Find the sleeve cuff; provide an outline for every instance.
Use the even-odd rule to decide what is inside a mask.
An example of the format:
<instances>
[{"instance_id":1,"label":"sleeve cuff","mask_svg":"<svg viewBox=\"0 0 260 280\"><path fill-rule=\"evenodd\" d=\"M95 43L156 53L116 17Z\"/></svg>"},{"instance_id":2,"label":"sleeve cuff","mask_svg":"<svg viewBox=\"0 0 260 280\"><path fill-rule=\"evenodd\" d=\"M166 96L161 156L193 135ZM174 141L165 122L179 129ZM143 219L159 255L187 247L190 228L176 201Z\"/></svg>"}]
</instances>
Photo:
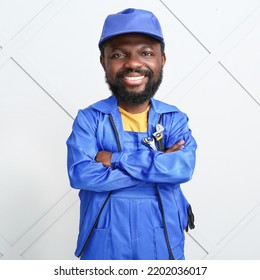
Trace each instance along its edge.
<instances>
[{"instance_id":1,"label":"sleeve cuff","mask_svg":"<svg viewBox=\"0 0 260 280\"><path fill-rule=\"evenodd\" d=\"M111 157L111 164L113 169L118 168L120 161L120 160L122 156L122 152L114 152Z\"/></svg>"}]
</instances>

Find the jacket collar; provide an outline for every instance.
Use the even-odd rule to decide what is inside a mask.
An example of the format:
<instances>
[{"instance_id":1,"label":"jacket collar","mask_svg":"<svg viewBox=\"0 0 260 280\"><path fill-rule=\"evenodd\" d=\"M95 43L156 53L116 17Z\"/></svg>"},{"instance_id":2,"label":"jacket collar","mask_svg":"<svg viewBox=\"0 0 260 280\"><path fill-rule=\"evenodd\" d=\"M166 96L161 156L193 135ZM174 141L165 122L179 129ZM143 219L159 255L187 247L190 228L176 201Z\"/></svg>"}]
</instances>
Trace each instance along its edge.
<instances>
[{"instance_id":1,"label":"jacket collar","mask_svg":"<svg viewBox=\"0 0 260 280\"><path fill-rule=\"evenodd\" d=\"M97 110L103 113L107 114L111 114L116 113L114 112L118 110L118 103L116 98L113 95L109 97L109 98L101 100L93 104L92 107ZM156 113L161 114L163 113L176 112L180 110L176 109L178 108L174 106L152 98L151 101L151 109L153 109Z\"/></svg>"}]
</instances>

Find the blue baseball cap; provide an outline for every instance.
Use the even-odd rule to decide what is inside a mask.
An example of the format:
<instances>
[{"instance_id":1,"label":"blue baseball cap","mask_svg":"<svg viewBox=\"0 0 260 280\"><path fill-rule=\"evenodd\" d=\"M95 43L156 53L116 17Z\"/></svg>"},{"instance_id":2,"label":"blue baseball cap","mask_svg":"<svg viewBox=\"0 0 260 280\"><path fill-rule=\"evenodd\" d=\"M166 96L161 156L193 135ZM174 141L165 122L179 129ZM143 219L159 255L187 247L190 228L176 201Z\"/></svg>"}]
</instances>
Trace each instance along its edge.
<instances>
[{"instance_id":1,"label":"blue baseball cap","mask_svg":"<svg viewBox=\"0 0 260 280\"><path fill-rule=\"evenodd\" d=\"M157 18L152 12L145 10L129 8L122 11L116 14L112 14L107 16L104 23L102 32L100 40L98 44L99 48L105 41L115 36L130 33L139 33L147 35L152 37L156 39L164 45L165 44L160 24Z\"/></svg>"}]
</instances>

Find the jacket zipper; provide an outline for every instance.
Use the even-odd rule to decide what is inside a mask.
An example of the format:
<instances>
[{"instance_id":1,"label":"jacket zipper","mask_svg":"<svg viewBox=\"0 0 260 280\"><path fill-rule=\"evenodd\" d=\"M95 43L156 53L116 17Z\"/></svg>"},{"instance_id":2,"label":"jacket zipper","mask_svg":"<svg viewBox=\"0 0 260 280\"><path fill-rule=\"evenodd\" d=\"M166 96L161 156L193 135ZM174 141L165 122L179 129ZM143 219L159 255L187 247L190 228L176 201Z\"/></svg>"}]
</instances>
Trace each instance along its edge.
<instances>
[{"instance_id":1,"label":"jacket zipper","mask_svg":"<svg viewBox=\"0 0 260 280\"><path fill-rule=\"evenodd\" d=\"M159 202L161 208L161 212L162 216L163 226L165 238L166 243L169 255L169 259L172 260L174 260L175 259L172 252L169 239L167 227L165 219L165 215L162 201L161 196L159 191L158 186L156 186L157 194L158 194Z\"/></svg>"},{"instance_id":2,"label":"jacket zipper","mask_svg":"<svg viewBox=\"0 0 260 280\"><path fill-rule=\"evenodd\" d=\"M158 186L156 185L157 194L158 196L159 202L161 209L162 218L164 231L165 239L169 255L169 258L170 260L174 260L175 259L173 255L173 253L171 249L168 233L165 217L164 209L160 193ZM162 140L161 138L158 144L159 151L165 152L164 151L164 146ZM162 118L162 114L161 114L158 121L158 125L161 122Z\"/></svg>"},{"instance_id":3,"label":"jacket zipper","mask_svg":"<svg viewBox=\"0 0 260 280\"><path fill-rule=\"evenodd\" d=\"M112 193L112 191L110 191L105 200L99 211L99 212L92 227L90 232L78 256L79 257L81 256L83 252L86 248L95 229L99 220L101 214ZM115 125L112 115L109 115L110 121L114 131L116 139L118 150L120 153L122 150L119 137L118 132Z\"/></svg>"}]
</instances>

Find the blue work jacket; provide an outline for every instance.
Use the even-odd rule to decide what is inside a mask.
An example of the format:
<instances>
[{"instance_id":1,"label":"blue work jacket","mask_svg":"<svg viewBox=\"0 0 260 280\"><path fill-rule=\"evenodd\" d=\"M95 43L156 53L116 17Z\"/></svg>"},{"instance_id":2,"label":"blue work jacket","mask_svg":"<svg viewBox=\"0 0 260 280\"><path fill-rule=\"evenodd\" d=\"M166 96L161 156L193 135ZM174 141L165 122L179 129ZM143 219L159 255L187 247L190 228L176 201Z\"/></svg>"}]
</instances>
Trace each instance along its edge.
<instances>
[{"instance_id":1,"label":"blue work jacket","mask_svg":"<svg viewBox=\"0 0 260 280\"><path fill-rule=\"evenodd\" d=\"M81 201L80 212L80 222L76 256L80 256L85 249L104 206L112 191L130 187L137 187L144 188L148 185L154 184L158 191L163 208L166 228L171 249L175 258L184 254L181 245L184 241L184 231L187 227L189 204L181 191L180 184L190 180L194 171L195 161L195 153L197 146L189 128L187 116L175 107L151 98L151 105L148 118L148 135L152 136L156 129L156 125L161 117L160 123L164 128L163 142L165 150L181 140L185 141L184 148L176 152L166 153L146 148L134 152L125 150L123 125L116 98L113 96L92 105L85 109L79 111L73 125L72 133L67 141L68 153L68 172L71 186L76 189L80 189L79 196ZM111 160L112 168L106 167L95 161L96 154L102 150L113 152Z\"/></svg>"}]
</instances>

